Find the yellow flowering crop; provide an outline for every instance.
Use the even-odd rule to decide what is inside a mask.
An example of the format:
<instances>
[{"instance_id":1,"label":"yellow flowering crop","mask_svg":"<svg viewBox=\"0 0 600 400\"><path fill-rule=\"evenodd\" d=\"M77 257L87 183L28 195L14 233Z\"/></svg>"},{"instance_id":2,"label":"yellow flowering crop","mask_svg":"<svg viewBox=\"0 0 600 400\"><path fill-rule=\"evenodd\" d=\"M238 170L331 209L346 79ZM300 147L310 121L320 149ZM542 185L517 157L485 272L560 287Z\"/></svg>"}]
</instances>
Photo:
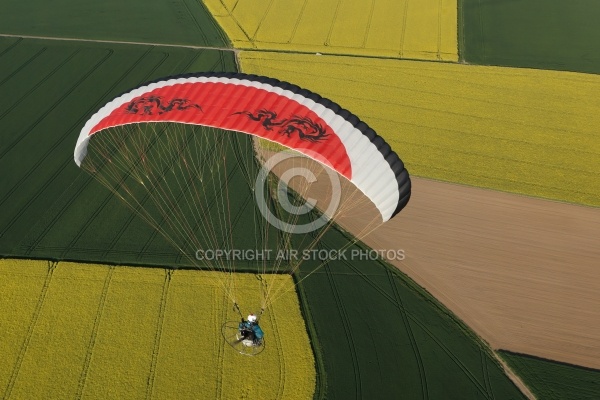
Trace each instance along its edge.
<instances>
[{"instance_id":1,"label":"yellow flowering crop","mask_svg":"<svg viewBox=\"0 0 600 400\"><path fill-rule=\"evenodd\" d=\"M243 72L261 74L288 81L327 97L356 114L386 139L405 162L410 172L418 176L588 205L600 206L600 187L597 168L600 163L600 96L600 76L566 72L399 60L390 60L274 53L243 52L239 55Z\"/></svg>"},{"instance_id":2,"label":"yellow flowering crop","mask_svg":"<svg viewBox=\"0 0 600 400\"><path fill-rule=\"evenodd\" d=\"M0 393L5 394L12 391L18 376L13 373L16 366L21 365L26 348L32 336L32 322L39 313L41 295L46 293L46 283L51 263L45 261L29 260L0 260L0 330L2 334L0 338L0 354L2 354L2 362L0 362Z\"/></svg>"},{"instance_id":3,"label":"yellow flowering crop","mask_svg":"<svg viewBox=\"0 0 600 400\"><path fill-rule=\"evenodd\" d=\"M234 47L244 49L276 50L377 56L452 61L458 61L457 38L457 0L376 0L365 1L343 0L279 0L269 1L247 0L208 0L204 2L232 41Z\"/></svg>"},{"instance_id":4,"label":"yellow flowering crop","mask_svg":"<svg viewBox=\"0 0 600 400\"><path fill-rule=\"evenodd\" d=\"M240 355L223 340L220 329L225 320L240 320L219 282L223 281L222 273L210 272L138 268L68 263L55 264L42 261L18 260L0 260L0 292L2 296L0 319L2 362L0 366L0 390L4 398L176 398L180 399L217 398L279 398L312 399L316 378L312 353L295 292L291 290L263 314L261 325L265 333L266 347L260 355L253 357ZM259 301L257 278L251 274L237 274L235 278L239 304L257 313ZM294 288L291 276L277 275L264 278L282 288Z\"/></svg>"}]
</instances>

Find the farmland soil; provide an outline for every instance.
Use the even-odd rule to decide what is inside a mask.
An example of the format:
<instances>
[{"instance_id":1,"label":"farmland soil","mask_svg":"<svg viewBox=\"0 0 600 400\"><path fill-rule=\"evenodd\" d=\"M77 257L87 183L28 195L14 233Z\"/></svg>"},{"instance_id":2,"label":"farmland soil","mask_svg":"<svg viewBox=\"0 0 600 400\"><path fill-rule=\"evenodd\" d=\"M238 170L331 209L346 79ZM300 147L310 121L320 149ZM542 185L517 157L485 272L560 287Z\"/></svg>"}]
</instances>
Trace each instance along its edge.
<instances>
[{"instance_id":1,"label":"farmland soil","mask_svg":"<svg viewBox=\"0 0 600 400\"><path fill-rule=\"evenodd\" d=\"M597 295L600 289L600 278L597 273L600 250L596 244L600 233L600 210L422 179L413 179L413 199L403 214L365 239L366 243L375 248L401 247L405 250L406 261L393 263L430 291L494 347L595 368L600 368L600 301ZM352 230L354 221L343 219L342 224Z\"/></svg>"},{"instance_id":2,"label":"farmland soil","mask_svg":"<svg viewBox=\"0 0 600 400\"><path fill-rule=\"evenodd\" d=\"M393 264L425 288L479 334L493 347L594 368L600 368L600 300L597 295L600 290L600 277L597 270L600 253L597 243L600 232L600 209L591 208L413 177L412 199L399 215L366 236L360 232L367 222L379 217L378 211L365 199L358 199L355 192L352 197L353 210L344 212L337 221L372 248L378 250L404 250L405 260L390 260ZM330 193L320 179L305 195L317 199L326 200L320 193ZM282 164L274 172L282 171L286 166ZM291 187L300 182L292 180ZM351 185L344 180L343 187Z\"/></svg>"}]
</instances>

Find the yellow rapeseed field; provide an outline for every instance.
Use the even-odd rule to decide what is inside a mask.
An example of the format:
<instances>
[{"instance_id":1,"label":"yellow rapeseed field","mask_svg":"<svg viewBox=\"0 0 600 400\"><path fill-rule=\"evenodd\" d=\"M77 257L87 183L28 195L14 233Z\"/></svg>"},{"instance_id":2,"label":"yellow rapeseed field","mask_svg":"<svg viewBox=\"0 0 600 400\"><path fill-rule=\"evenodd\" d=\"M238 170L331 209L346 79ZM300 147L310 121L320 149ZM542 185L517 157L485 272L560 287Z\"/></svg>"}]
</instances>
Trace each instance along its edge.
<instances>
[{"instance_id":1,"label":"yellow rapeseed field","mask_svg":"<svg viewBox=\"0 0 600 400\"><path fill-rule=\"evenodd\" d=\"M248 0L206 0L205 4L231 39L234 47L244 49L276 50L360 55L452 61L458 61L457 38L457 0L368 0L364 1L346 0L274 0L270 1Z\"/></svg>"},{"instance_id":2,"label":"yellow rapeseed field","mask_svg":"<svg viewBox=\"0 0 600 400\"><path fill-rule=\"evenodd\" d=\"M253 357L240 355L222 340L221 327L224 320L239 320L220 284L219 273L209 272L138 268L23 260L0 260L0 291L2 295L0 319L0 349L3 361L0 365L0 393L3 398L71 398L108 399L137 398L220 398L227 399L250 398L312 399L316 379L313 356L295 292L291 290L270 308L261 319L267 345L260 355ZM242 306L258 308L257 278L250 274L237 274L238 297ZM293 286L291 276L267 276L271 284L284 288Z\"/></svg>"},{"instance_id":3,"label":"yellow rapeseed field","mask_svg":"<svg viewBox=\"0 0 600 400\"><path fill-rule=\"evenodd\" d=\"M241 68L246 73L261 74L288 81L319 93L355 113L387 140L406 163L410 172L418 176L588 205L600 206L600 186L597 169L600 164L600 96L600 76L556 71L492 67L418 61L373 59L260 52L240 52Z\"/></svg>"},{"instance_id":4,"label":"yellow rapeseed field","mask_svg":"<svg viewBox=\"0 0 600 400\"><path fill-rule=\"evenodd\" d=\"M0 330L1 334L0 343L0 354L2 354L2 362L0 362L0 393L4 394L13 389L16 377L13 372L16 366L22 363L25 348L30 341L32 335L31 322L38 313L41 294L46 293L46 282L50 263L45 261L21 260L0 260Z\"/></svg>"}]
</instances>

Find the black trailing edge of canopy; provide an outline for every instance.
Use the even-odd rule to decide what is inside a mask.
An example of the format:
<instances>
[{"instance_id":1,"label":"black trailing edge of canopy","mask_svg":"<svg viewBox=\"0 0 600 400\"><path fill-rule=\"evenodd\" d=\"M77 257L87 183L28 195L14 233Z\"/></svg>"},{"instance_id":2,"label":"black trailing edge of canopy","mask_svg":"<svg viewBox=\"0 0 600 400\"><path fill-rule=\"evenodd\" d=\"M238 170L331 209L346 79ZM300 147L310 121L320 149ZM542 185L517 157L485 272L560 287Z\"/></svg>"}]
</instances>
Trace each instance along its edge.
<instances>
[{"instance_id":1,"label":"black trailing edge of canopy","mask_svg":"<svg viewBox=\"0 0 600 400\"><path fill-rule=\"evenodd\" d=\"M381 136L377 135L377 133L364 122L351 112L343 108L336 103L313 92L290 83L263 76L232 72L196 72L165 77L144 83L114 97L116 98L135 89L155 83L174 79L200 77L210 77L242 79L254 81L291 91L316 102L333 111L342 117L365 135L376 147L381 153L390 166L396 177L399 195L399 200L395 210L390 218L399 213L407 204L411 195L411 183L409 174L401 160Z\"/></svg>"}]
</instances>

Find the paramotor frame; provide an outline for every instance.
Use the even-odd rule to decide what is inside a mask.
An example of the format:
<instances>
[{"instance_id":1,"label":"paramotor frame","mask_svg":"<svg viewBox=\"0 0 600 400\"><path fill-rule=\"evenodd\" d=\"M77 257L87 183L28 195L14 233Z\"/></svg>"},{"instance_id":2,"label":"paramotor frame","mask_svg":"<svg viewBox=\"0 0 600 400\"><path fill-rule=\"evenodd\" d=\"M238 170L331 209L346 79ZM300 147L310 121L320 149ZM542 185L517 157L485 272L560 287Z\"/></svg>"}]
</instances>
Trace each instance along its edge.
<instances>
[{"instance_id":1,"label":"paramotor frame","mask_svg":"<svg viewBox=\"0 0 600 400\"><path fill-rule=\"evenodd\" d=\"M259 341L254 340L241 332L239 326L239 322L233 321L227 321L222 325L221 332L224 339L232 348L242 355L253 356L260 354L265 348L265 339L263 338Z\"/></svg>"}]
</instances>

